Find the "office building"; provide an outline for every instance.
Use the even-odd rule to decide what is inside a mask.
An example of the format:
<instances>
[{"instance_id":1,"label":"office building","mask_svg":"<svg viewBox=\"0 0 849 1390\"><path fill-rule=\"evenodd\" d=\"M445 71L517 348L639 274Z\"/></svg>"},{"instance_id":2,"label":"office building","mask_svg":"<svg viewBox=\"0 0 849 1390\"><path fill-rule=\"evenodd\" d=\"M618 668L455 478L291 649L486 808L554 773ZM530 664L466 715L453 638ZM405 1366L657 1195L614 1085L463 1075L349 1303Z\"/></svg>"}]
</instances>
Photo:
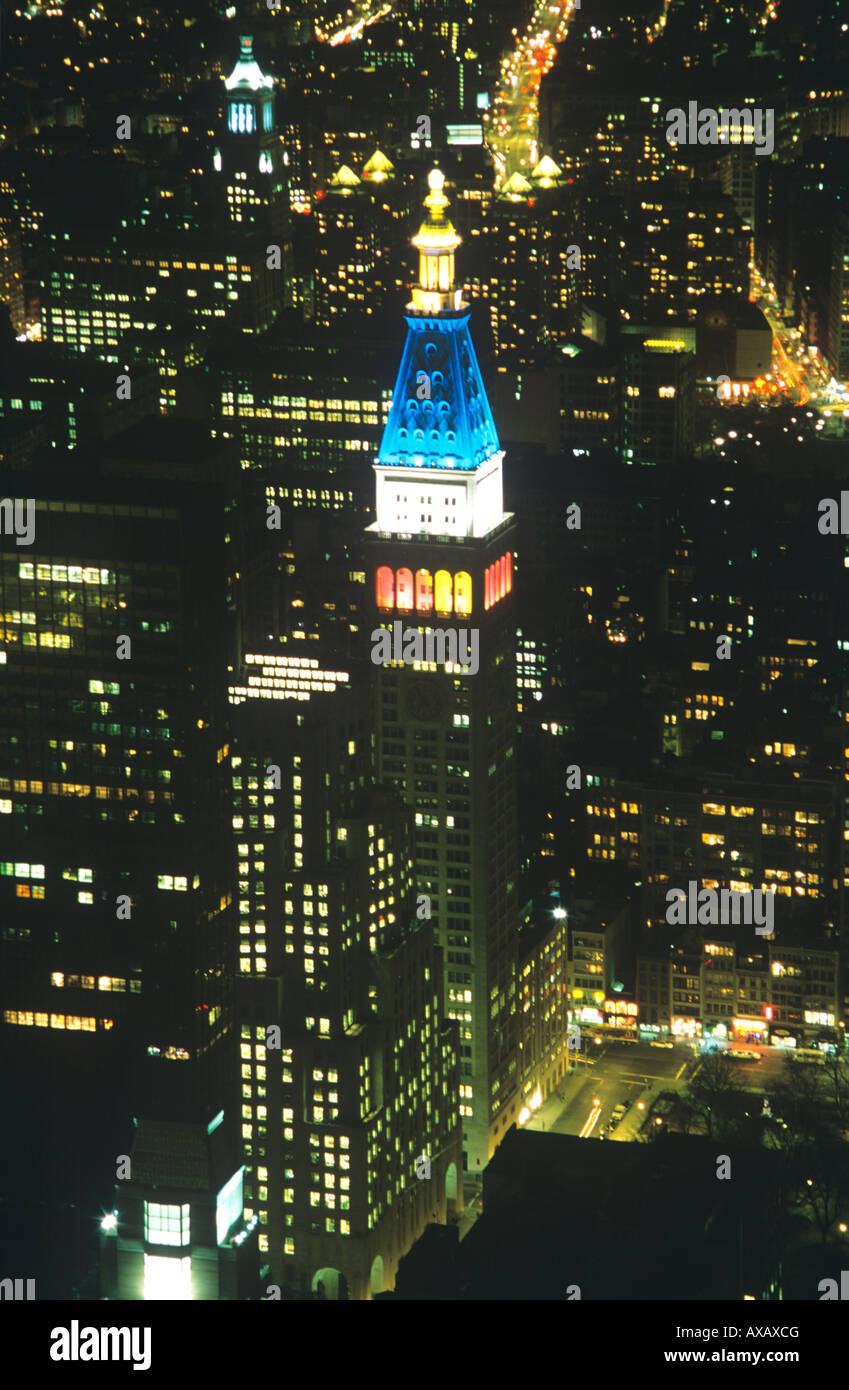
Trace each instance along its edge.
<instances>
[{"instance_id":1,"label":"office building","mask_svg":"<svg viewBox=\"0 0 849 1390\"><path fill-rule=\"evenodd\" d=\"M479 644L479 671L471 675L442 652L408 664L394 655L379 664L374 693L379 777L398 787L414 814L419 887L430 895L438 938L446 953L446 1011L461 1024L461 1091L465 1160L471 1170L481 1169L520 1109L516 1027L516 940L517 886L515 620L513 616L513 520L502 508L501 452L468 329L469 312L454 278L454 255L460 240L447 217L442 173L430 172L426 219L413 243L420 253L419 277L405 315L408 330L391 411L375 466L377 519L367 530L375 621L389 638L406 624L422 635L437 628Z\"/></svg>"}]
</instances>

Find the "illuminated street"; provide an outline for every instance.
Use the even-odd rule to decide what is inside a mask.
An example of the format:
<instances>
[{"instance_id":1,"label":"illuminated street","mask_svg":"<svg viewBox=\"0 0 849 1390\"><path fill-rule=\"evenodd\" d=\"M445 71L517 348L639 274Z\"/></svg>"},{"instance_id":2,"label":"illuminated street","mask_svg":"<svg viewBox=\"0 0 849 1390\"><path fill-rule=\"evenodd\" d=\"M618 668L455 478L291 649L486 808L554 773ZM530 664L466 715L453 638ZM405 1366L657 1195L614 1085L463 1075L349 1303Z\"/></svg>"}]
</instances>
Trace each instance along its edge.
<instances>
[{"instance_id":1,"label":"illuminated street","mask_svg":"<svg viewBox=\"0 0 849 1390\"><path fill-rule=\"evenodd\" d=\"M392 4L381 4L374 0L363 0L348 10L349 22L343 26L325 29L316 22L315 30L316 36L321 42L327 42L332 46L355 41L361 38L365 28L392 13Z\"/></svg>"},{"instance_id":2,"label":"illuminated street","mask_svg":"<svg viewBox=\"0 0 849 1390\"><path fill-rule=\"evenodd\" d=\"M492 111L485 113L485 140L494 160L498 187L515 172L528 173L538 161L538 96L541 79L554 62L557 45L565 36L573 6L571 0L555 4L543 0L536 7L530 22L521 38L513 31L517 40L515 50L502 60L501 77L493 95Z\"/></svg>"},{"instance_id":3,"label":"illuminated street","mask_svg":"<svg viewBox=\"0 0 849 1390\"><path fill-rule=\"evenodd\" d=\"M801 406L809 403L822 408L849 405L845 383L835 383L820 353L805 344L799 331L782 321L774 289L755 274L752 280L757 304L768 320L774 336L774 365L791 388L795 398L793 403Z\"/></svg>"},{"instance_id":4,"label":"illuminated street","mask_svg":"<svg viewBox=\"0 0 849 1390\"><path fill-rule=\"evenodd\" d=\"M581 1062L560 1091L567 1096L565 1103L553 1097L528 1121L527 1128L549 1130L555 1133L597 1138L608 1128L613 1111L617 1105L628 1103L629 1107L645 1101L645 1094L659 1087L667 1087L692 1074L694 1058L690 1045L680 1043L669 1049L657 1048L646 1042L631 1044L609 1043L598 1049L600 1056L593 1066Z\"/></svg>"},{"instance_id":5,"label":"illuminated street","mask_svg":"<svg viewBox=\"0 0 849 1390\"><path fill-rule=\"evenodd\" d=\"M663 1090L682 1090L690 1083L706 1053L695 1054L691 1044L679 1041L667 1050L644 1042L632 1044L608 1043L599 1049L600 1055L594 1066L581 1062L561 1089L566 1101L554 1096L535 1112L525 1127L529 1129L596 1139L603 1137L625 1141L634 1140L653 1099ZM775 1086L783 1072L786 1054L779 1048L746 1044L745 1050L758 1055L752 1059L733 1058L733 1064L744 1088L765 1093ZM615 1108L624 1104L627 1112L611 1130L611 1121ZM728 1053L730 1045L717 1049Z\"/></svg>"}]
</instances>

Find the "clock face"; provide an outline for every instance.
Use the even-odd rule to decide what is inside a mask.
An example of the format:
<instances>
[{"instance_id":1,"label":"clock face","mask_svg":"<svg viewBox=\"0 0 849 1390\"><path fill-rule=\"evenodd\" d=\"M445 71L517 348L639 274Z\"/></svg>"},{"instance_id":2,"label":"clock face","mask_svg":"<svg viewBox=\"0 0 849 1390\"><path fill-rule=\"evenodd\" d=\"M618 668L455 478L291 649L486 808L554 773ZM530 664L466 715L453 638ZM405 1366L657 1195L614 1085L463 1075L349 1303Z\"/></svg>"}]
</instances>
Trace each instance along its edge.
<instances>
[{"instance_id":1,"label":"clock face","mask_svg":"<svg viewBox=\"0 0 849 1390\"><path fill-rule=\"evenodd\" d=\"M425 721L435 721L441 717L444 703L441 690L436 681L425 678L417 677L410 680L405 691L405 706L407 715L412 718Z\"/></svg>"}]
</instances>

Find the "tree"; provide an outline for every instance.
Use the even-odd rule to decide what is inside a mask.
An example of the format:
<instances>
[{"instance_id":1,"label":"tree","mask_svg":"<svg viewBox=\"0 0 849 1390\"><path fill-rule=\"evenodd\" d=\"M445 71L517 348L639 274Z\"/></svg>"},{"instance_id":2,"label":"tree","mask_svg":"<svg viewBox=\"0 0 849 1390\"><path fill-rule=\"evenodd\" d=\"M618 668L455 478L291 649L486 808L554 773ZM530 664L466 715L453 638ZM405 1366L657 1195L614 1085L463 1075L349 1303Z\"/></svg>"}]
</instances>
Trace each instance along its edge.
<instances>
[{"instance_id":1,"label":"tree","mask_svg":"<svg viewBox=\"0 0 849 1390\"><path fill-rule=\"evenodd\" d=\"M709 1053L690 1082L685 1095L686 1100L696 1114L701 1118L708 1136L717 1139L727 1136L736 1128L738 1111L738 1099L742 1090L739 1074L732 1063L721 1053Z\"/></svg>"},{"instance_id":2,"label":"tree","mask_svg":"<svg viewBox=\"0 0 849 1390\"><path fill-rule=\"evenodd\" d=\"M775 1101L777 1109L787 1123L785 1147L792 1149L817 1141L827 1136L834 1136L839 1132L837 1116L831 1103L823 1068L812 1065L803 1065L787 1056L782 1076L775 1088Z\"/></svg>"},{"instance_id":3,"label":"tree","mask_svg":"<svg viewBox=\"0 0 849 1390\"><path fill-rule=\"evenodd\" d=\"M823 1138L808 1144L794 1162L794 1203L797 1208L814 1221L820 1233L823 1245L827 1243L828 1235L849 1195L849 1172L847 1168L845 1146L830 1139Z\"/></svg>"},{"instance_id":4,"label":"tree","mask_svg":"<svg viewBox=\"0 0 849 1390\"><path fill-rule=\"evenodd\" d=\"M843 1135L849 1128L849 1058L836 1050L825 1055L823 1068L808 1068L812 1070L822 1070L822 1087L833 1107L835 1123Z\"/></svg>"}]
</instances>

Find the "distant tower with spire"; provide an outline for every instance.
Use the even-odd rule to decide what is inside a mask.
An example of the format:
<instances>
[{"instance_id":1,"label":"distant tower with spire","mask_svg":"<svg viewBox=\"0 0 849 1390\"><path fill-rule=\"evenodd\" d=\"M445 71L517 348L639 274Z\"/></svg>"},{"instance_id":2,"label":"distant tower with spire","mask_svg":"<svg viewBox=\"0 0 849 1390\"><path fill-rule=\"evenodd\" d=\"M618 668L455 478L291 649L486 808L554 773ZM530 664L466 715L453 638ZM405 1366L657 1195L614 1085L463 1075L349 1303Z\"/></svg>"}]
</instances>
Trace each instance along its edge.
<instances>
[{"instance_id":1,"label":"distant tower with spire","mask_svg":"<svg viewBox=\"0 0 849 1390\"><path fill-rule=\"evenodd\" d=\"M284 234L286 209L282 163L274 116L274 77L263 74L253 52L253 37L242 34L238 59L229 77L225 78L224 126L219 143L214 152L214 168L226 181L227 204L230 221L247 233L267 230Z\"/></svg>"},{"instance_id":2,"label":"distant tower with spire","mask_svg":"<svg viewBox=\"0 0 849 1390\"><path fill-rule=\"evenodd\" d=\"M419 254L419 275L405 312L407 333L389 415L376 462L376 521L367 528L374 610L367 629L464 631L479 638L479 669L473 675L448 661L405 663L394 658L377 667L375 685L378 775L398 788L414 815L418 893L427 893L445 965L445 1010L459 1022L461 1055L460 1100L467 1168L479 1172L518 1113L516 946L518 866L515 651L516 631L513 597L514 519L503 510L501 448L469 331L470 308L455 280L455 255L461 240L447 216L443 174L436 168L429 173L426 216L412 242Z\"/></svg>"}]
</instances>

